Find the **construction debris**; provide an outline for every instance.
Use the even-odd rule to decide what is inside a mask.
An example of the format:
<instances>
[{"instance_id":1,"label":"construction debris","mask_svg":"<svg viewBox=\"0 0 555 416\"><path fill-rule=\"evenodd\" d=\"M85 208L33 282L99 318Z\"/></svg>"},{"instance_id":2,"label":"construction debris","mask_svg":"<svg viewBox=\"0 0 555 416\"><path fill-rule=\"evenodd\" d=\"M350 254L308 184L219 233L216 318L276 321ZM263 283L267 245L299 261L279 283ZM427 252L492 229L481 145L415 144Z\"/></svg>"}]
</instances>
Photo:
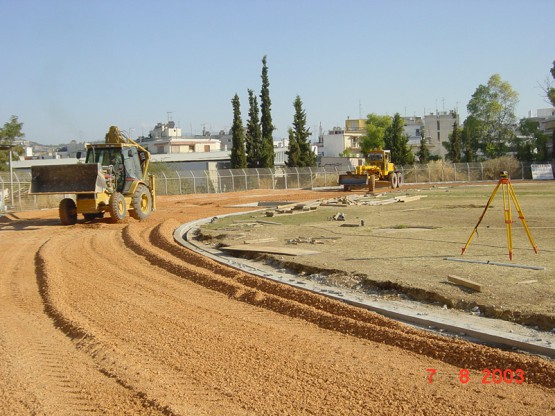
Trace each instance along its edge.
<instances>
[{"instance_id":1,"label":"construction debris","mask_svg":"<svg viewBox=\"0 0 555 416\"><path fill-rule=\"evenodd\" d=\"M465 287L471 289L475 291L480 292L482 287L479 283L453 275L448 275L447 279L448 281L457 285Z\"/></svg>"},{"instance_id":2,"label":"construction debris","mask_svg":"<svg viewBox=\"0 0 555 416\"><path fill-rule=\"evenodd\" d=\"M314 244L324 244L324 242L320 240L324 239L322 238L323 239L314 238L298 237L296 238L287 240L287 243L296 245L301 243Z\"/></svg>"},{"instance_id":3,"label":"construction debris","mask_svg":"<svg viewBox=\"0 0 555 416\"><path fill-rule=\"evenodd\" d=\"M331 219L335 221L345 221L346 219L345 213L339 212L335 214Z\"/></svg>"},{"instance_id":4,"label":"construction debris","mask_svg":"<svg viewBox=\"0 0 555 416\"><path fill-rule=\"evenodd\" d=\"M271 217L282 214L292 214L305 212L309 212L315 210L320 206L330 206L339 208L357 205L358 206L362 205L375 206L391 204L399 202L410 202L418 200L426 196L427 195L408 196L410 195L398 196L386 199L377 199L383 196L383 194L379 194L377 195L362 196L356 195L348 195L326 200L318 200L313 202L303 203L293 203L280 205L276 206L273 210L269 210L265 212L266 217Z\"/></svg>"}]
</instances>

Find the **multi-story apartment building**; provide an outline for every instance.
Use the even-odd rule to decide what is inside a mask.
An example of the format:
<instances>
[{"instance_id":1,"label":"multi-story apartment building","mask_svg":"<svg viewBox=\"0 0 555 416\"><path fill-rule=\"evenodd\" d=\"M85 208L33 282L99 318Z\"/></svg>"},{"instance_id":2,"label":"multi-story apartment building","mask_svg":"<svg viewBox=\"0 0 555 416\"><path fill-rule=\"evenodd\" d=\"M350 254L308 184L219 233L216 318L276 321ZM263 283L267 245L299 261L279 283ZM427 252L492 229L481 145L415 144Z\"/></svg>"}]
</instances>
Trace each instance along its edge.
<instances>
[{"instance_id":1,"label":"multi-story apartment building","mask_svg":"<svg viewBox=\"0 0 555 416\"><path fill-rule=\"evenodd\" d=\"M443 146L443 142L447 142L449 140L449 136L453 130L454 123L459 121L458 114L454 112L436 111L436 113L431 113L424 116L424 132L425 136L428 141L428 145L431 155L436 155L444 159L447 153L447 149Z\"/></svg>"},{"instance_id":2,"label":"multi-story apartment building","mask_svg":"<svg viewBox=\"0 0 555 416\"><path fill-rule=\"evenodd\" d=\"M453 130L453 123L458 120L458 116L453 112L437 112L421 117L403 117L404 125L404 132L409 136L409 144L412 150L415 154L418 152L423 130L431 155L436 155L444 159L447 151L442 144L449 140L449 135ZM346 119L344 128L335 127L326 134L321 134L317 143L318 155L321 157L336 157L340 155L358 155L360 152L360 140L366 133L366 119Z\"/></svg>"}]
</instances>

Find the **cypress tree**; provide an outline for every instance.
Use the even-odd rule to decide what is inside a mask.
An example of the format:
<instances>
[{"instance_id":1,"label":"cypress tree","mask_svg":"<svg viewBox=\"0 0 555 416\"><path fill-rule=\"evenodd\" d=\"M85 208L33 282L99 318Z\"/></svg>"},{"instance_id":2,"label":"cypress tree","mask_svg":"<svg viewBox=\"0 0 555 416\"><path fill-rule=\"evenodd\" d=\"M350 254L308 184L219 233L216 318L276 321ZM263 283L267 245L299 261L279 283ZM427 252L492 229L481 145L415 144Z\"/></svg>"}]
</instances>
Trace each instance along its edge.
<instances>
[{"instance_id":1,"label":"cypress tree","mask_svg":"<svg viewBox=\"0 0 555 416\"><path fill-rule=\"evenodd\" d=\"M233 99L232 98L233 112L232 141L233 147L231 153L231 166L233 169L240 168L244 168L247 166L247 162L245 150L245 140L243 126L241 117L239 96L236 93Z\"/></svg>"},{"instance_id":2,"label":"cypress tree","mask_svg":"<svg viewBox=\"0 0 555 416\"><path fill-rule=\"evenodd\" d=\"M295 109L293 124L293 133L295 138L296 146L298 147L300 155L298 164L293 166L306 167L311 167L316 165L315 156L311 149L311 145L309 138L312 134L306 126L306 114L302 107L302 101L298 94L293 104ZM291 138L291 132L289 137ZM291 144L291 139L290 140L290 146Z\"/></svg>"},{"instance_id":3,"label":"cypress tree","mask_svg":"<svg viewBox=\"0 0 555 416\"><path fill-rule=\"evenodd\" d=\"M391 157L393 162L399 165L413 164L414 160L414 155L413 155L409 145L409 138L404 132L404 123L399 113L396 113L393 118L391 126L386 129L384 140L387 148L391 149Z\"/></svg>"},{"instance_id":4,"label":"cypress tree","mask_svg":"<svg viewBox=\"0 0 555 416\"><path fill-rule=\"evenodd\" d=\"M301 155L301 151L298 140L296 134L291 127L288 132L289 132L289 139L288 150L285 152L288 157L286 163L287 167L297 167L302 166Z\"/></svg>"},{"instance_id":5,"label":"cypress tree","mask_svg":"<svg viewBox=\"0 0 555 416\"><path fill-rule=\"evenodd\" d=\"M262 85L260 97L261 101L261 132L262 136L261 161L261 167L268 168L274 168L274 157L273 136L272 134L275 128L272 123L271 110L271 101L269 91L269 86L268 71L266 55L262 59L263 66L261 78L262 78Z\"/></svg>"},{"instance_id":6,"label":"cypress tree","mask_svg":"<svg viewBox=\"0 0 555 416\"><path fill-rule=\"evenodd\" d=\"M257 168L261 166L261 157L262 137L259 118L259 109L256 95L254 93L250 88L248 91L249 99L249 119L247 123L246 134L246 154L248 167L253 168Z\"/></svg>"},{"instance_id":7,"label":"cypress tree","mask_svg":"<svg viewBox=\"0 0 555 416\"><path fill-rule=\"evenodd\" d=\"M430 153L425 137L421 137L420 143L420 147L418 153L419 160L420 164L426 164L429 162L430 158Z\"/></svg>"}]
</instances>

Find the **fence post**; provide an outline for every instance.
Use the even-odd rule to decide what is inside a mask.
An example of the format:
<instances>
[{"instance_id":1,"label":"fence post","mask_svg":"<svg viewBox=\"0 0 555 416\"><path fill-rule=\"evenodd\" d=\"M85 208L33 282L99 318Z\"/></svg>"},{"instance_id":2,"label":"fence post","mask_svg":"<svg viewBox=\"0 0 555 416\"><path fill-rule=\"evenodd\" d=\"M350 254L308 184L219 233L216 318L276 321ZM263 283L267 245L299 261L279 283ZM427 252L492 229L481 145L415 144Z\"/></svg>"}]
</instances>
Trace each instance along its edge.
<instances>
[{"instance_id":1,"label":"fence post","mask_svg":"<svg viewBox=\"0 0 555 416\"><path fill-rule=\"evenodd\" d=\"M483 164L484 163L480 162L481 174L481 181L485 180L484 179L484 169Z\"/></svg>"},{"instance_id":2,"label":"fence post","mask_svg":"<svg viewBox=\"0 0 555 416\"><path fill-rule=\"evenodd\" d=\"M457 179L457 176L456 163L453 163L454 175L454 180L456 183Z\"/></svg>"},{"instance_id":3,"label":"fence post","mask_svg":"<svg viewBox=\"0 0 555 416\"><path fill-rule=\"evenodd\" d=\"M196 178L193 171L191 170L190 169L191 175L193 178L193 193L196 193Z\"/></svg>"},{"instance_id":4,"label":"fence post","mask_svg":"<svg viewBox=\"0 0 555 416\"><path fill-rule=\"evenodd\" d=\"M181 176L180 176L178 171L177 170L175 171L179 182L179 195L182 195L183 194L182 189Z\"/></svg>"},{"instance_id":5,"label":"fence post","mask_svg":"<svg viewBox=\"0 0 555 416\"><path fill-rule=\"evenodd\" d=\"M163 177L164 175L165 189L165 195L168 195L168 183L167 178L164 172L162 172Z\"/></svg>"},{"instance_id":6,"label":"fence post","mask_svg":"<svg viewBox=\"0 0 555 416\"><path fill-rule=\"evenodd\" d=\"M206 192L209 193L210 193L210 189L209 172L206 170L204 170L204 174L206 178Z\"/></svg>"}]
</instances>

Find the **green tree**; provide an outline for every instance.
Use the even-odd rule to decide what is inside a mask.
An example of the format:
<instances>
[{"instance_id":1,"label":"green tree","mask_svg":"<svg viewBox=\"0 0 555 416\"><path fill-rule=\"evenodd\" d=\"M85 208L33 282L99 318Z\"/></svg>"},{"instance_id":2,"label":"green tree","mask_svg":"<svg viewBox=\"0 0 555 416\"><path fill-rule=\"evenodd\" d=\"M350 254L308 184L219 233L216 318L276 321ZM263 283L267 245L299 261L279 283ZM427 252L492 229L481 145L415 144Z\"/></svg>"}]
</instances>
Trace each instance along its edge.
<instances>
[{"instance_id":1,"label":"green tree","mask_svg":"<svg viewBox=\"0 0 555 416\"><path fill-rule=\"evenodd\" d=\"M470 116L464 121L461 136L462 143L464 152L463 161L468 162L473 162L477 161L477 153L479 149L478 136L478 129L477 125L479 124L474 117Z\"/></svg>"},{"instance_id":2,"label":"green tree","mask_svg":"<svg viewBox=\"0 0 555 416\"><path fill-rule=\"evenodd\" d=\"M302 104L302 100L298 94L293 104L295 111L293 122L293 127L289 132L289 147L287 152L286 152L289 157L288 166L307 167L316 166L315 156L311 148L311 143L309 138L312 134L306 126L306 113L303 109ZM298 157L295 155L298 151Z\"/></svg>"},{"instance_id":3,"label":"green tree","mask_svg":"<svg viewBox=\"0 0 555 416\"><path fill-rule=\"evenodd\" d=\"M0 144L7 145L14 145L14 142L25 137L25 135L22 131L23 123L18 121L18 117L12 114L10 121L6 122L2 128L0 128ZM17 145L10 150L4 151L0 151L0 171L4 171L8 170L9 153L11 150L12 158L17 158L24 153L23 147L21 145Z\"/></svg>"},{"instance_id":4,"label":"green tree","mask_svg":"<svg viewBox=\"0 0 555 416\"><path fill-rule=\"evenodd\" d=\"M247 166L247 162L245 150L245 142L244 131L241 117L239 96L236 93L233 99L232 98L233 112L232 138L231 165L232 169L240 168L244 168Z\"/></svg>"},{"instance_id":5,"label":"green tree","mask_svg":"<svg viewBox=\"0 0 555 416\"><path fill-rule=\"evenodd\" d=\"M462 130L459 126L456 120L453 125L453 131L449 135L449 141L443 143L443 145L447 151L446 158L450 160L454 163L459 163L462 159Z\"/></svg>"},{"instance_id":6,"label":"green tree","mask_svg":"<svg viewBox=\"0 0 555 416\"><path fill-rule=\"evenodd\" d=\"M514 140L515 132L516 117L514 113L515 107L518 102L518 93L514 91L509 83L502 80L499 74L494 74L489 79L487 85L481 85L477 88L467 106L469 117L473 117L476 123L474 133L482 151L487 158L493 158L505 155L508 149L508 144Z\"/></svg>"},{"instance_id":7,"label":"green tree","mask_svg":"<svg viewBox=\"0 0 555 416\"><path fill-rule=\"evenodd\" d=\"M399 113L396 113L392 120L391 126L388 127L385 132L384 137L385 148L391 150L391 157L393 162L399 165L408 165L414 163L414 156L409 145L409 139L408 135L404 133L404 122Z\"/></svg>"},{"instance_id":8,"label":"green tree","mask_svg":"<svg viewBox=\"0 0 555 416\"><path fill-rule=\"evenodd\" d=\"M540 85L544 91L546 95L546 100L554 106L555 106L555 87L553 86L552 79L551 81L548 75L545 82L545 86ZM550 73L552 78L555 79L555 61L554 59L552 68L550 69Z\"/></svg>"},{"instance_id":9,"label":"green tree","mask_svg":"<svg viewBox=\"0 0 555 416\"><path fill-rule=\"evenodd\" d=\"M430 152L428 147L428 143L425 137L425 132L424 127L423 125L420 131L420 137L421 135L419 150L417 155L419 160L420 165L421 164L427 164L430 160Z\"/></svg>"},{"instance_id":10,"label":"green tree","mask_svg":"<svg viewBox=\"0 0 555 416\"><path fill-rule=\"evenodd\" d=\"M246 139L246 154L248 167L253 168L257 168L261 166L261 155L262 137L259 116L259 109L256 95L254 93L250 88L248 91L249 101L249 118L247 124L245 139Z\"/></svg>"},{"instance_id":11,"label":"green tree","mask_svg":"<svg viewBox=\"0 0 555 416\"><path fill-rule=\"evenodd\" d=\"M263 66L261 78L262 78L262 85L260 97L261 101L261 132L262 136L261 157L261 167L268 168L274 168L274 162L273 132L275 128L272 123L271 108L271 101L269 91L269 85L267 61L267 57L265 55L262 60Z\"/></svg>"},{"instance_id":12,"label":"green tree","mask_svg":"<svg viewBox=\"0 0 555 416\"><path fill-rule=\"evenodd\" d=\"M548 160L548 151L547 147L548 137L541 131L539 122L529 119L521 119L518 128L520 135L515 136L514 145L517 159L524 161L544 161Z\"/></svg>"},{"instance_id":13,"label":"green tree","mask_svg":"<svg viewBox=\"0 0 555 416\"><path fill-rule=\"evenodd\" d=\"M286 165L289 167L297 167L302 166L301 151L299 143L296 135L292 127L288 129L289 136L289 140L288 149L286 152L287 158Z\"/></svg>"},{"instance_id":14,"label":"green tree","mask_svg":"<svg viewBox=\"0 0 555 416\"><path fill-rule=\"evenodd\" d=\"M390 127L393 119L390 116L386 115L381 116L373 113L367 115L366 126L366 135L361 138L361 151L364 155L373 149L384 149L385 145L384 138L386 129Z\"/></svg>"}]
</instances>

